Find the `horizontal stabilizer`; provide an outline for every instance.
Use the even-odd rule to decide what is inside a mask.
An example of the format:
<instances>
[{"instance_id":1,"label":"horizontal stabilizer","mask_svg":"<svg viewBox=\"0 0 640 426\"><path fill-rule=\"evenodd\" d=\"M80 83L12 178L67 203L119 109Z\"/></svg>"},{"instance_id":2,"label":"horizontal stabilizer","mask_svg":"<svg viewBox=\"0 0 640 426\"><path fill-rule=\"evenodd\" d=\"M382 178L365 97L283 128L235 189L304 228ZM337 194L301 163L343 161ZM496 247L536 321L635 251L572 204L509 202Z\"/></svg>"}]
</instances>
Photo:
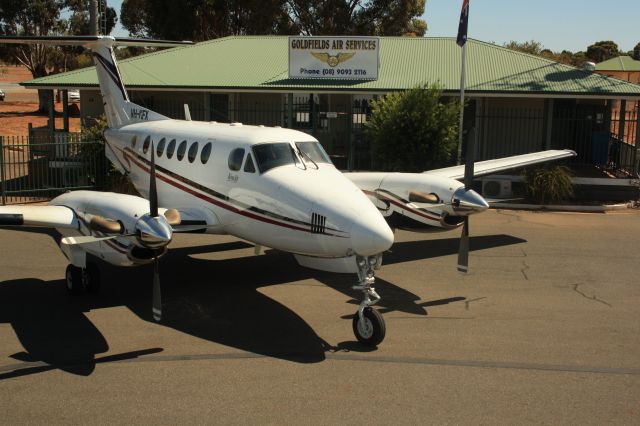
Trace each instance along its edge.
<instances>
[{"instance_id":1,"label":"horizontal stabilizer","mask_svg":"<svg viewBox=\"0 0 640 426\"><path fill-rule=\"evenodd\" d=\"M89 48L94 45L101 43L111 46L126 46L149 47L175 47L195 44L190 41L174 41L149 39L112 37L110 36L0 36L0 43L23 44L31 44L81 46Z\"/></svg>"}]
</instances>

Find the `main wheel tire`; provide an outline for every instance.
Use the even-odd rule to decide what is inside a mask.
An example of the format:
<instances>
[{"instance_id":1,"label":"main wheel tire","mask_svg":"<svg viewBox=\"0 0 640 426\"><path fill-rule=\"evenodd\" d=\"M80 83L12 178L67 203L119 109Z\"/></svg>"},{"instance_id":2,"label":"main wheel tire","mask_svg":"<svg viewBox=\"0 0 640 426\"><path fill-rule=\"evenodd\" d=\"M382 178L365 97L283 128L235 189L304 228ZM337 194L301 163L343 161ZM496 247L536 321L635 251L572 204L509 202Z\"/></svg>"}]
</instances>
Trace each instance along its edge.
<instances>
[{"instance_id":1,"label":"main wheel tire","mask_svg":"<svg viewBox=\"0 0 640 426\"><path fill-rule=\"evenodd\" d=\"M364 345L372 347L375 347L383 341L386 333L386 328L384 320L381 314L376 310L370 307L366 307L363 312L364 321L360 321L360 316L357 311L352 322L354 333L358 341Z\"/></svg>"},{"instance_id":2,"label":"main wheel tire","mask_svg":"<svg viewBox=\"0 0 640 426\"><path fill-rule=\"evenodd\" d=\"M81 268L75 266L71 264L69 264L66 269L65 277L67 290L70 294L75 295L81 294L83 290L83 285L82 272Z\"/></svg>"},{"instance_id":3,"label":"main wheel tire","mask_svg":"<svg viewBox=\"0 0 640 426\"><path fill-rule=\"evenodd\" d=\"M88 263L86 268L83 274L84 284L85 290L89 293L95 293L99 291L100 287L100 273L98 268L96 264L92 263Z\"/></svg>"}]
</instances>

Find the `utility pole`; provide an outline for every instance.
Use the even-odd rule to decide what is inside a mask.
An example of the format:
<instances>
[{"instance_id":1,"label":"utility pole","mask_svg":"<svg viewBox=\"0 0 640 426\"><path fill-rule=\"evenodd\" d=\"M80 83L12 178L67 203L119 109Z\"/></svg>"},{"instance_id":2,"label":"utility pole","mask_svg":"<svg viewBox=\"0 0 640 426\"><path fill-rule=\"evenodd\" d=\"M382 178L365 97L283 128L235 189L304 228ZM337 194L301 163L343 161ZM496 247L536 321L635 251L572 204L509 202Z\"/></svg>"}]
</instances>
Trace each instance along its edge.
<instances>
[{"instance_id":1,"label":"utility pole","mask_svg":"<svg viewBox=\"0 0 640 426\"><path fill-rule=\"evenodd\" d=\"M98 0L90 0L89 5L90 26L89 35L99 35L99 15Z\"/></svg>"}]
</instances>

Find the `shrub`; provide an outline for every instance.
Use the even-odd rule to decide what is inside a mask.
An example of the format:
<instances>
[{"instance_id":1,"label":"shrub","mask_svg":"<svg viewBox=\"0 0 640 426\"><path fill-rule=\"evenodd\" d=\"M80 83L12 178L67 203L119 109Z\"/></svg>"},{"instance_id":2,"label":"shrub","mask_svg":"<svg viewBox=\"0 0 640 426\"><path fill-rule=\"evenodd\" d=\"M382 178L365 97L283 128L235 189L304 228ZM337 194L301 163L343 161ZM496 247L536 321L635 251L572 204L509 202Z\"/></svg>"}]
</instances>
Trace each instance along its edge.
<instances>
[{"instance_id":1,"label":"shrub","mask_svg":"<svg viewBox=\"0 0 640 426\"><path fill-rule=\"evenodd\" d=\"M105 117L102 115L94 120L93 126L88 127L84 127L82 131L82 140L88 142L101 142L98 144L91 144L83 145L81 155L84 159L96 165L95 176L90 176L89 178L95 186L110 191L136 195L139 195L131 183L130 179L126 176L120 173L105 157L105 145L104 132L108 127Z\"/></svg>"},{"instance_id":2,"label":"shrub","mask_svg":"<svg viewBox=\"0 0 640 426\"><path fill-rule=\"evenodd\" d=\"M457 150L458 135L459 105L457 101L441 102L442 88L436 84L421 86L402 92L391 93L372 103L372 116L367 125L367 129L373 140L373 156L376 168L386 171L418 172L449 164L454 157Z\"/></svg>"},{"instance_id":3,"label":"shrub","mask_svg":"<svg viewBox=\"0 0 640 426\"><path fill-rule=\"evenodd\" d=\"M558 202L573 197L573 185L571 180L572 174L569 168L565 166L544 166L538 168L525 170L524 176L527 193L541 204Z\"/></svg>"}]
</instances>

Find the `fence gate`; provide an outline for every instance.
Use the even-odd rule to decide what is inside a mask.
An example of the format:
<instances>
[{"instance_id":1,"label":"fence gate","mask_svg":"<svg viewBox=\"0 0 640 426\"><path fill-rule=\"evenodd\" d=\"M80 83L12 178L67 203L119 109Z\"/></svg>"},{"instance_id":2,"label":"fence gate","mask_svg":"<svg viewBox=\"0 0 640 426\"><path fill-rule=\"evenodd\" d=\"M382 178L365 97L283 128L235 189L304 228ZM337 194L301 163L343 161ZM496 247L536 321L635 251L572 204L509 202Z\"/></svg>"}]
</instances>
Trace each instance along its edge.
<instances>
[{"instance_id":1,"label":"fence gate","mask_svg":"<svg viewBox=\"0 0 640 426\"><path fill-rule=\"evenodd\" d=\"M100 189L104 187L107 170L107 162L104 152L104 144L100 141L83 141L80 134L65 134L46 135L46 137L0 136L0 200L3 205L46 201L68 190L87 189Z\"/></svg>"}]
</instances>

